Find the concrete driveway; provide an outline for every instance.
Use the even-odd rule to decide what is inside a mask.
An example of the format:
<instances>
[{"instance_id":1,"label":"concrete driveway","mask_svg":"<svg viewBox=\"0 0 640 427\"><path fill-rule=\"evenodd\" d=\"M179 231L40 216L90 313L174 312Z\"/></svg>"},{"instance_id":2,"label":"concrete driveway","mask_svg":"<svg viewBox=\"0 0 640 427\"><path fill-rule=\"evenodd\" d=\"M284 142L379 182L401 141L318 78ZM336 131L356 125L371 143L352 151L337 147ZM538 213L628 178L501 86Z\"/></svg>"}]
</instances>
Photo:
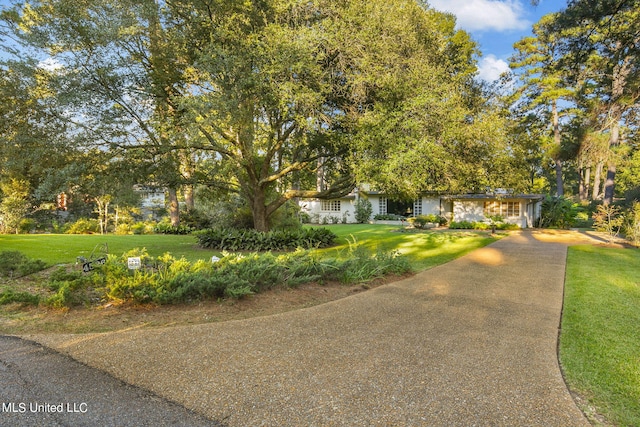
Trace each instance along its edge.
<instances>
[{"instance_id":1,"label":"concrete driveway","mask_svg":"<svg viewBox=\"0 0 640 427\"><path fill-rule=\"evenodd\" d=\"M559 369L556 351L562 301L567 244L560 242L543 242L530 232L520 232L445 265L421 273L413 277L324 305L278 315L223 323L156 329L142 329L103 334L35 336L31 338L126 382L145 389L230 426L589 426L568 392Z\"/></svg>"}]
</instances>

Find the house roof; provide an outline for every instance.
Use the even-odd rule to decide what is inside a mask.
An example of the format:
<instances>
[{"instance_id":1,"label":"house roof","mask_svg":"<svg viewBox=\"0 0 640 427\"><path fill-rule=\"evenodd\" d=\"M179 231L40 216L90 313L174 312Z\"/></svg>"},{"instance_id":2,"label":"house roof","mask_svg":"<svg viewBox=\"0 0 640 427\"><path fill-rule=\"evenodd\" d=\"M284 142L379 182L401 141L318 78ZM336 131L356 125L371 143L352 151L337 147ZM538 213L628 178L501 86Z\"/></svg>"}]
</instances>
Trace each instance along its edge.
<instances>
[{"instance_id":1,"label":"house roof","mask_svg":"<svg viewBox=\"0 0 640 427\"><path fill-rule=\"evenodd\" d=\"M447 195L442 196L443 198L452 200L456 199L473 200L484 200L507 199L517 199L536 200L540 200L544 199L544 195L538 194L523 194L501 193L491 193L487 194L469 194Z\"/></svg>"}]
</instances>

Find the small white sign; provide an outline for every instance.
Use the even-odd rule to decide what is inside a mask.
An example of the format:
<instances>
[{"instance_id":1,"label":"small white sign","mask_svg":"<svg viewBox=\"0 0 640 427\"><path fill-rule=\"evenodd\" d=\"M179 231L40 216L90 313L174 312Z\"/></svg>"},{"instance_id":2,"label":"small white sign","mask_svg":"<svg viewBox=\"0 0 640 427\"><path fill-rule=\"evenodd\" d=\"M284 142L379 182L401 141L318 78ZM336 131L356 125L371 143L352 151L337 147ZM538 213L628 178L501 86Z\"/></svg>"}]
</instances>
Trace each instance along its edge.
<instances>
[{"instance_id":1,"label":"small white sign","mask_svg":"<svg viewBox=\"0 0 640 427\"><path fill-rule=\"evenodd\" d=\"M139 257L129 257L128 260L128 268L133 270L138 269L140 269L141 265L141 258Z\"/></svg>"},{"instance_id":2,"label":"small white sign","mask_svg":"<svg viewBox=\"0 0 640 427\"><path fill-rule=\"evenodd\" d=\"M212 256L211 261L212 263L216 263L216 262L220 261L220 258L216 256Z\"/></svg>"}]
</instances>

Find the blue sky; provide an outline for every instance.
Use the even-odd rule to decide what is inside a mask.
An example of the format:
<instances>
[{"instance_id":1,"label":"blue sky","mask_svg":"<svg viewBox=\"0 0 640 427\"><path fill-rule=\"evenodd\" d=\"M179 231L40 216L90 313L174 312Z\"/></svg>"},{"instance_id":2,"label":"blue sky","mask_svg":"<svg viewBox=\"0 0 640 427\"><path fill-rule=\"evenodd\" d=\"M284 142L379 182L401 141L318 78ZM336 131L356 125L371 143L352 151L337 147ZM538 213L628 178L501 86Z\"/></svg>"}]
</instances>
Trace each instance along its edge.
<instances>
[{"instance_id":1,"label":"blue sky","mask_svg":"<svg viewBox=\"0 0 640 427\"><path fill-rule=\"evenodd\" d=\"M479 77L488 81L496 79L500 74L508 69L508 59L513 53L513 44L522 38L531 34L532 25L546 14L560 11L566 7L566 0L541 0L537 6L532 6L530 0L428 0L429 4L436 9L452 13L456 16L458 27L469 32L473 38L478 43L483 56L479 61Z\"/></svg>"},{"instance_id":2,"label":"blue sky","mask_svg":"<svg viewBox=\"0 0 640 427\"><path fill-rule=\"evenodd\" d=\"M513 52L513 43L530 34L532 25L538 21L543 15L561 10L566 6L566 0L540 0L538 6L532 6L530 0L427 0L430 5L436 9L453 13L457 19L458 27L469 32L473 38L478 43L483 55L479 62L479 77L488 81L496 79L500 74L508 69L508 60ZM0 9L10 4L10 0L0 0Z\"/></svg>"}]
</instances>

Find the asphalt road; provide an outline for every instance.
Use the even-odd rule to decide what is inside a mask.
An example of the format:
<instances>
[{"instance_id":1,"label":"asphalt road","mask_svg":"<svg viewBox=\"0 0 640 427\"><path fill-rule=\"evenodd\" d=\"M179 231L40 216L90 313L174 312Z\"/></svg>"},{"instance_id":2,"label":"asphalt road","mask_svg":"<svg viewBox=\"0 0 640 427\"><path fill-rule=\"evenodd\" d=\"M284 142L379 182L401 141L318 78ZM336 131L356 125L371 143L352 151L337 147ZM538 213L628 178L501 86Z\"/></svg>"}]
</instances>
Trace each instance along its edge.
<instances>
[{"instance_id":1,"label":"asphalt road","mask_svg":"<svg viewBox=\"0 0 640 427\"><path fill-rule=\"evenodd\" d=\"M154 426L223 427L224 423L216 422L145 390L127 384L101 371L87 366L35 343L15 337L0 336L0 426L23 427L36 426L40 427L59 426L77 427L82 426Z\"/></svg>"}]
</instances>

